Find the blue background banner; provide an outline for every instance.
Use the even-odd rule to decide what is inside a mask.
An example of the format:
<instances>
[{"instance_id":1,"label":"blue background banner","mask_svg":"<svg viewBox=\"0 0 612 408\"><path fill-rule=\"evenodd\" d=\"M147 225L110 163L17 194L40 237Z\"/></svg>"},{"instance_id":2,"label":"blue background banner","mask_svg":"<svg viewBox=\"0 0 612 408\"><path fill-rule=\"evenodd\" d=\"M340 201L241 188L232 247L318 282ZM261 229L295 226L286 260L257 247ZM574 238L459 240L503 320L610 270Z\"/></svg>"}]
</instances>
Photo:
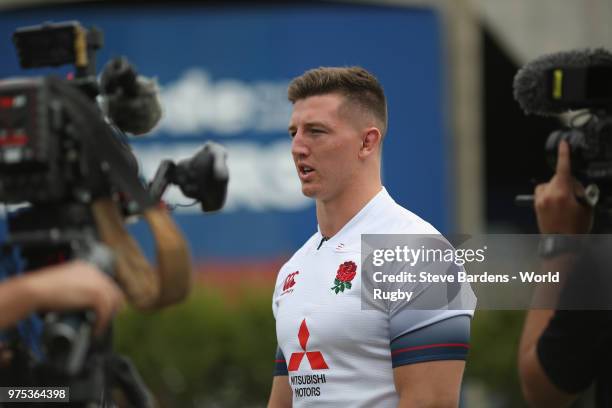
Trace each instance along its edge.
<instances>
[{"instance_id":1,"label":"blue background banner","mask_svg":"<svg viewBox=\"0 0 612 408\"><path fill-rule=\"evenodd\" d=\"M70 68L25 71L20 70L10 36L17 27L51 21L79 20L86 27L94 25L104 31L105 43L98 55L98 72L109 58L126 55L144 75L157 77L166 116L149 137L132 140L145 176L151 178L160 160L185 158L194 154L204 141L213 140L228 147L231 176L227 208L218 214L204 215L193 209L176 209L176 218L189 240L196 259L228 261L260 260L283 257L295 251L316 229L314 203L301 195L298 178L290 156L290 141L286 130L292 106L286 99L286 87L292 78L313 67L343 65L361 65L375 74L384 86L388 98L390 122L383 153L383 182L396 201L427 220L443 232L452 229L449 140L446 124L445 65L439 17L434 11L426 9L342 4L303 4L256 6L245 5L228 7L197 5L174 6L155 3L144 7L94 4L85 6L63 6L6 11L0 15L0 78L70 72ZM144 225L135 225L134 230L147 247L152 246ZM164 196L171 203L189 202L176 189Z\"/></svg>"}]
</instances>

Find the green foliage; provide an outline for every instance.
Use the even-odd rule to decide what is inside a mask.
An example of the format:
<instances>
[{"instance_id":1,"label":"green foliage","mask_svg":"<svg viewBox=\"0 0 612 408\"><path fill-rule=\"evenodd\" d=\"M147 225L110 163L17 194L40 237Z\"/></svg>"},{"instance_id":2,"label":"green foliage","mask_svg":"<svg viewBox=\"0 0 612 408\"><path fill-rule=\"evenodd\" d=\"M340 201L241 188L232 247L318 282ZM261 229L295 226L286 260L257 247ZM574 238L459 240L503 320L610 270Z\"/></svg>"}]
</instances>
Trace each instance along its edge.
<instances>
[{"instance_id":1,"label":"green foliage","mask_svg":"<svg viewBox=\"0 0 612 408\"><path fill-rule=\"evenodd\" d=\"M262 405L267 399L271 385L276 343L274 321L271 309L271 290L257 289L232 291L229 301L227 292L211 289L197 289L185 303L154 314L145 314L129 310L119 316L116 322L115 344L117 351L130 357L148 385L164 406L180 407L203 406L242 407L252 405Z\"/></svg>"},{"instance_id":2,"label":"green foliage","mask_svg":"<svg viewBox=\"0 0 612 408\"><path fill-rule=\"evenodd\" d=\"M264 406L270 391L276 342L274 321L271 309L271 289L244 287L229 290L197 288L186 303L157 313L145 314L129 310L121 314L116 321L115 346L119 352L130 357L163 406L172 407L212 406L229 407ZM516 359L524 312L504 311L478 311L472 323L471 346L465 377L466 381L481 384L498 397L498 406L523 407L517 376Z\"/></svg>"},{"instance_id":3,"label":"green foliage","mask_svg":"<svg viewBox=\"0 0 612 408\"><path fill-rule=\"evenodd\" d=\"M518 345L525 315L525 311L477 311L472 322L471 331L471 346L466 367L465 377L466 381L483 384L488 391L496 395L499 402L498 406L519 407L525 405L522 398L518 379L517 362Z\"/></svg>"}]
</instances>

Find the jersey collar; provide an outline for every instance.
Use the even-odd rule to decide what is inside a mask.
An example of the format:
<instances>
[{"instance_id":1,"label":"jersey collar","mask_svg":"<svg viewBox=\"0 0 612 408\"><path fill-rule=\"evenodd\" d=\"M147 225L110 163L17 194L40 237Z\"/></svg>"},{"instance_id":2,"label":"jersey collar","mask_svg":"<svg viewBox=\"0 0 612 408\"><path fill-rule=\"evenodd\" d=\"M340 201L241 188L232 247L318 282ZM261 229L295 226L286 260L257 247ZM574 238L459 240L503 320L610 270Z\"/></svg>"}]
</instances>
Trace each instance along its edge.
<instances>
[{"instance_id":1,"label":"jersey collar","mask_svg":"<svg viewBox=\"0 0 612 408\"><path fill-rule=\"evenodd\" d=\"M364 222L368 215L376 211L376 210L394 202L384 186L383 186L379 192L352 218L333 236L321 244L321 248L330 245L334 246L340 244L344 240L356 229L361 229ZM321 233L320 227L317 223L317 238L314 242L315 248L319 246L323 237Z\"/></svg>"}]
</instances>

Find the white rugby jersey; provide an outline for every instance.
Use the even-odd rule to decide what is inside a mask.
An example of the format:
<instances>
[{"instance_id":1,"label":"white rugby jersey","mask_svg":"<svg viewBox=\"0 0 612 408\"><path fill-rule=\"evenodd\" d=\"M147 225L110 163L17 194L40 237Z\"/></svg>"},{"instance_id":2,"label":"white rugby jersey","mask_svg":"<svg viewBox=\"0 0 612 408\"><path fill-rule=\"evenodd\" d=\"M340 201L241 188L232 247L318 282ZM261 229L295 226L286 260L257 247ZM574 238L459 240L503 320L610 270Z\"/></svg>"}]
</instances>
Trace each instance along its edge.
<instances>
[{"instance_id":1,"label":"white rugby jersey","mask_svg":"<svg viewBox=\"0 0 612 408\"><path fill-rule=\"evenodd\" d=\"M279 271L273 296L273 306L279 350L275 361L282 372L286 367L289 383L293 389L293 407L396 407L398 402L393 376L393 366L403 365L392 360L392 341L406 334L455 316L473 314L473 310L409 310L391 315L384 310L361 310L361 234L439 234L431 225L396 203L384 188L334 236L325 242L319 230L312 236ZM437 344L398 348L394 352L394 358L401 358L403 351L419 352L437 350L439 358L413 357L412 362L442 359L464 359L467 352L467 341L445 342Z\"/></svg>"}]
</instances>

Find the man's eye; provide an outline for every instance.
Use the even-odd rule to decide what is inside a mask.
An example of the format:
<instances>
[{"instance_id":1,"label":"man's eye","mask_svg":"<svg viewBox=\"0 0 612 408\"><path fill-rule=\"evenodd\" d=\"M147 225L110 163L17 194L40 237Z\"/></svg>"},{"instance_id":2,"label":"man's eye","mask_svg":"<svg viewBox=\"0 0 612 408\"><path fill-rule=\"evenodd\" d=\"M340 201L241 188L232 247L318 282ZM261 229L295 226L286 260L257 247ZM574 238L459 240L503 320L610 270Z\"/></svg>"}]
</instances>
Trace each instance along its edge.
<instances>
[{"instance_id":1,"label":"man's eye","mask_svg":"<svg viewBox=\"0 0 612 408\"><path fill-rule=\"evenodd\" d=\"M290 138L294 138L296 134L296 132L289 132L289 134Z\"/></svg>"},{"instance_id":2,"label":"man's eye","mask_svg":"<svg viewBox=\"0 0 612 408\"><path fill-rule=\"evenodd\" d=\"M311 132L314 133L323 133L325 132L321 129L311 129Z\"/></svg>"}]
</instances>

